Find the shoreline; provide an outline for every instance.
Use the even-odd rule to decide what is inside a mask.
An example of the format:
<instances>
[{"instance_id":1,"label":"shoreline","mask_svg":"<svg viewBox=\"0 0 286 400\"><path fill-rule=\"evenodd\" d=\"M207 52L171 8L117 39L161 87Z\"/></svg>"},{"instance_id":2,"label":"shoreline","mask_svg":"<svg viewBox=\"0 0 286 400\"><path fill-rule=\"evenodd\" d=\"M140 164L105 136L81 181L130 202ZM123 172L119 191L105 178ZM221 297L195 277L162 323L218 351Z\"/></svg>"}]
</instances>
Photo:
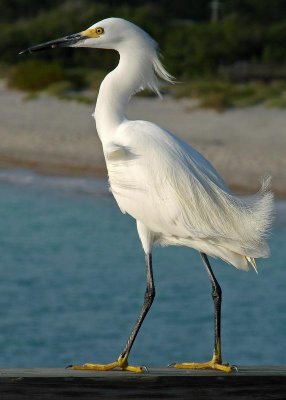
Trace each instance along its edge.
<instances>
[{"instance_id":1,"label":"shoreline","mask_svg":"<svg viewBox=\"0 0 286 400\"><path fill-rule=\"evenodd\" d=\"M211 110L195 108L191 100L175 100L167 96L163 99L134 97L129 105L128 114L129 119L142 119L151 121L169 130L193 146L207 158L234 192L241 194L255 193L260 187L261 178L268 175L273 176L272 189L277 197L286 197L286 159L285 155L286 143L286 112L280 109L270 109L260 106L241 109L232 109L221 113ZM42 95L33 100L23 101L24 93L8 90L2 82L0 86L0 169L30 169L44 175L107 177L102 148L95 127L94 120L91 116L95 106L80 104L73 101L64 101Z\"/></svg>"},{"instance_id":2,"label":"shoreline","mask_svg":"<svg viewBox=\"0 0 286 400\"><path fill-rule=\"evenodd\" d=\"M79 165L63 163L64 164L56 163L44 163L40 161L34 160L17 159L6 157L0 157L0 171L6 170L10 171L15 170L29 170L43 176L47 176L79 178L81 177L85 178L88 177L96 179L104 179L108 183L108 177L106 168L103 165L102 167L89 165ZM257 193L260 189L260 185L254 186L256 185L251 186L232 184L228 184L229 188L235 193L239 195L249 195ZM274 194L277 200L282 199L280 200L286 199L286 190L272 189L271 190Z\"/></svg>"}]
</instances>

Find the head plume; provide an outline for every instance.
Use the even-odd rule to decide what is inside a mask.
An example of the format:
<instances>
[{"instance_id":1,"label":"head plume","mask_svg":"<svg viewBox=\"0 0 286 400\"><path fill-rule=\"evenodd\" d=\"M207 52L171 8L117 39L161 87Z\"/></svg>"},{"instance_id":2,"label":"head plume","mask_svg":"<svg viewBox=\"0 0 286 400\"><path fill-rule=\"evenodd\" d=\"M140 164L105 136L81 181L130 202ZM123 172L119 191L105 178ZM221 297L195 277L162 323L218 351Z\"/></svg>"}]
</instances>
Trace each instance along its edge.
<instances>
[{"instance_id":1,"label":"head plume","mask_svg":"<svg viewBox=\"0 0 286 400\"><path fill-rule=\"evenodd\" d=\"M149 89L154 92L161 97L159 86L160 86L160 81L166 82L171 84L175 84L175 79L165 68L161 61L161 56L159 52L157 42L150 37L146 32L138 28L143 34L145 41L144 46L142 46L142 64L144 72L142 75L143 81L140 90Z\"/></svg>"},{"instance_id":2,"label":"head plume","mask_svg":"<svg viewBox=\"0 0 286 400\"><path fill-rule=\"evenodd\" d=\"M160 96L159 83L160 80L170 83L174 83L175 79L172 75L167 72L160 59L157 42L146 32L136 25L128 21L118 18L109 19L120 32L117 38L118 40L114 48L119 51L120 54L127 52L132 55L132 59L139 63L141 72L140 82L136 91L139 91L145 89L150 89Z\"/></svg>"}]
</instances>

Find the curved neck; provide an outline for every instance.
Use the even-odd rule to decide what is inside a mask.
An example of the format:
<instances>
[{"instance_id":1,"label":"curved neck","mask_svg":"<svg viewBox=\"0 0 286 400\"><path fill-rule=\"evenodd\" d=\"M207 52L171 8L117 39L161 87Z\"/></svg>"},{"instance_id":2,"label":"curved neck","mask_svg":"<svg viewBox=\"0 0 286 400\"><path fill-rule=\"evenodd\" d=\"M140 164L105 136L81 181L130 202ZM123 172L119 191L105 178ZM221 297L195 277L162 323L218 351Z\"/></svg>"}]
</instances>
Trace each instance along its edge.
<instances>
[{"instance_id":1,"label":"curved neck","mask_svg":"<svg viewBox=\"0 0 286 400\"><path fill-rule=\"evenodd\" d=\"M136 55L131 58L126 53L120 53L120 60L118 66L106 76L100 87L94 116L96 121L97 130L100 138L103 143L109 140L110 138L115 132L119 125L127 119L125 114L128 103L133 93L138 90L141 85L140 62L136 62Z\"/></svg>"}]
</instances>

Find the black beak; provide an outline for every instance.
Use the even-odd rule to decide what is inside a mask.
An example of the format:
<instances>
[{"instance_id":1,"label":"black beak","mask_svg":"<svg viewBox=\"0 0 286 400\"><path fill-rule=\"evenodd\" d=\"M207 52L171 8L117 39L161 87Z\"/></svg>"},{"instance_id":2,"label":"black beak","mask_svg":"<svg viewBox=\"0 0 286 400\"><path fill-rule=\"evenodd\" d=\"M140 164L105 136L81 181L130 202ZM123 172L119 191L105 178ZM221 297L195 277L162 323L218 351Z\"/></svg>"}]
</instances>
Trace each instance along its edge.
<instances>
[{"instance_id":1,"label":"black beak","mask_svg":"<svg viewBox=\"0 0 286 400\"><path fill-rule=\"evenodd\" d=\"M51 48L62 47L68 47L74 45L80 41L81 41L87 38L86 37L80 33L76 33L62 38L36 45L22 51L18 54L24 54L28 52L30 53L39 51Z\"/></svg>"}]
</instances>

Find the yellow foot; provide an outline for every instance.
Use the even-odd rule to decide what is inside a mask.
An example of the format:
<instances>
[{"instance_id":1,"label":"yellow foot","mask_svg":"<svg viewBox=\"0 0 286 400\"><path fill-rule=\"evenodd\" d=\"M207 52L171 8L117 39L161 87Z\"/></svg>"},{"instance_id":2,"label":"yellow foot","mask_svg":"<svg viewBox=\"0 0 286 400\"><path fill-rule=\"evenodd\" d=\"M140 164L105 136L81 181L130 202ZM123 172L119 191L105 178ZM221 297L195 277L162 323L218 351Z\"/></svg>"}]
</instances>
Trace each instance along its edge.
<instances>
[{"instance_id":1,"label":"yellow foot","mask_svg":"<svg viewBox=\"0 0 286 400\"><path fill-rule=\"evenodd\" d=\"M172 364L173 367L181 369L212 369L225 372L227 373L231 372L233 368L228 364L221 364L214 360L211 360L211 361L203 363L178 363Z\"/></svg>"},{"instance_id":2,"label":"yellow foot","mask_svg":"<svg viewBox=\"0 0 286 400\"><path fill-rule=\"evenodd\" d=\"M139 373L143 371L145 367L135 366L131 366L129 365L127 360L127 356L124 356L124 357L120 355L117 361L107 364L93 364L89 363L81 365L73 365L67 368L70 368L74 370L88 370L105 371L109 371L114 369L119 368L124 371Z\"/></svg>"}]
</instances>

